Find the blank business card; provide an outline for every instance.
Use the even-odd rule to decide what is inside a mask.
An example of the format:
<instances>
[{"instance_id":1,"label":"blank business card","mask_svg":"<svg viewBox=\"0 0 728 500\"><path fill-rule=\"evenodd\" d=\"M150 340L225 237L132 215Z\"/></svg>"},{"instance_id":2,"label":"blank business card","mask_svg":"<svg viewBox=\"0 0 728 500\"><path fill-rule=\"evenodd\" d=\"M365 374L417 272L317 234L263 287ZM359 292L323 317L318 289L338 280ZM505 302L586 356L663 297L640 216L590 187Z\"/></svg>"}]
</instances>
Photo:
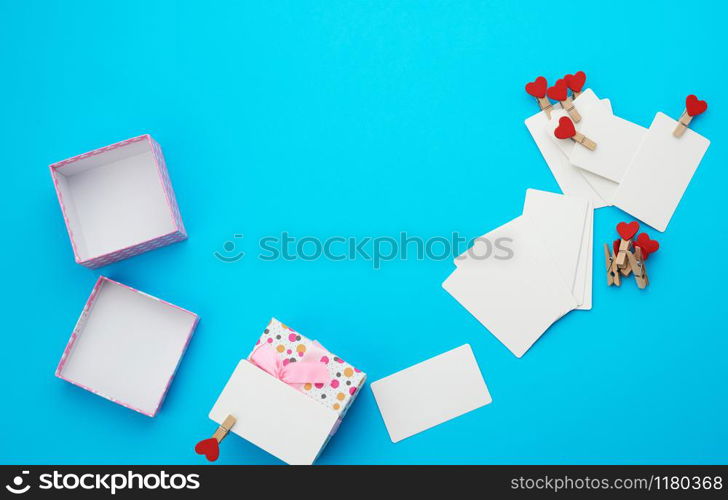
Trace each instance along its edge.
<instances>
[{"instance_id":1,"label":"blank business card","mask_svg":"<svg viewBox=\"0 0 728 500\"><path fill-rule=\"evenodd\" d=\"M480 371L470 345L466 344L372 383L371 387L391 440L397 442L471 411L491 403L492 399Z\"/></svg>"}]
</instances>

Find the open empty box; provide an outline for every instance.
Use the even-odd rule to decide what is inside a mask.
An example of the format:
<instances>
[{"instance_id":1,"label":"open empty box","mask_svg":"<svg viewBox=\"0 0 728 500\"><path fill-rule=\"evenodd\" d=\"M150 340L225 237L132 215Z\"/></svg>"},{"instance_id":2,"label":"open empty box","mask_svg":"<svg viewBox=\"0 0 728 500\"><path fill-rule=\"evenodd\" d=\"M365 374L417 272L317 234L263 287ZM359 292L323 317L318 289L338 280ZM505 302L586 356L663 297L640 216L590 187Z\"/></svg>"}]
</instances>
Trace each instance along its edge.
<instances>
[{"instance_id":1,"label":"open empty box","mask_svg":"<svg viewBox=\"0 0 728 500\"><path fill-rule=\"evenodd\" d=\"M96 268L185 239L186 235L160 147L149 135L142 135L50 165L50 170L71 241L76 262L90 268Z\"/></svg>"},{"instance_id":2,"label":"open empty box","mask_svg":"<svg viewBox=\"0 0 728 500\"><path fill-rule=\"evenodd\" d=\"M155 416L161 404L198 321L198 315L102 276L97 281L69 340L56 371L56 376L119 404L149 416Z\"/></svg>"}]
</instances>

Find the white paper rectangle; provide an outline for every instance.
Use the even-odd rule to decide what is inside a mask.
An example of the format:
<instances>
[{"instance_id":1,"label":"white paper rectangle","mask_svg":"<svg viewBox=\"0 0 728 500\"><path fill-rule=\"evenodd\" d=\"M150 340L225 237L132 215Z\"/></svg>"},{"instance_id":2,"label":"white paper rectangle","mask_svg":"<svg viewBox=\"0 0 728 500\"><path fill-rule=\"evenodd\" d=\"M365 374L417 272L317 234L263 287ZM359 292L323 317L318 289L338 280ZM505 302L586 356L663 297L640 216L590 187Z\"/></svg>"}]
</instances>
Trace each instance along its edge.
<instances>
[{"instance_id":1,"label":"white paper rectangle","mask_svg":"<svg viewBox=\"0 0 728 500\"><path fill-rule=\"evenodd\" d=\"M581 174L579 170L571 164L566 155L563 154L557 145L551 138L547 128L549 121L544 112L539 112L526 119L525 124L533 138L544 159L563 193L578 196L593 201L595 209L609 205L606 201L598 194ZM587 89L577 100L590 91Z\"/></svg>"},{"instance_id":2,"label":"white paper rectangle","mask_svg":"<svg viewBox=\"0 0 728 500\"><path fill-rule=\"evenodd\" d=\"M660 231L665 231L670 220L691 179L710 144L708 139L689 129L679 138L673 137L673 131L677 125L676 121L662 113L658 112L633 159L615 196L615 204L623 210Z\"/></svg>"},{"instance_id":3,"label":"white paper rectangle","mask_svg":"<svg viewBox=\"0 0 728 500\"><path fill-rule=\"evenodd\" d=\"M574 294L580 304L577 309L582 310L590 310L592 306L593 270L593 205L589 202L581 247L579 262L577 269L577 276L574 290Z\"/></svg>"},{"instance_id":4,"label":"white paper rectangle","mask_svg":"<svg viewBox=\"0 0 728 500\"><path fill-rule=\"evenodd\" d=\"M582 116L582 120L575 125L578 132L583 124L590 122L591 107L595 105L602 105L610 115L612 112L611 102L608 98L600 100L591 89L587 89L573 101L575 106ZM611 205L618 184L615 182L593 173L574 166L571 167L580 173L591 187L606 203ZM562 109L557 109L551 114L552 118L548 125L547 133L550 139L555 143L568 159L571 155L576 144L573 140L560 140L554 136L553 131L556 127L560 118L567 115L566 111ZM566 194L577 194L575 193L565 193Z\"/></svg>"},{"instance_id":5,"label":"white paper rectangle","mask_svg":"<svg viewBox=\"0 0 728 500\"><path fill-rule=\"evenodd\" d=\"M371 388L391 439L394 443L486 405L492 400L473 353L470 345L466 344L372 383Z\"/></svg>"},{"instance_id":6,"label":"white paper rectangle","mask_svg":"<svg viewBox=\"0 0 728 500\"><path fill-rule=\"evenodd\" d=\"M529 220L536 234L544 245L567 285L580 305L582 302L583 288L577 292L575 288L575 284L582 245L589 202L582 198L532 189L527 189L523 212L523 216Z\"/></svg>"},{"instance_id":7,"label":"white paper rectangle","mask_svg":"<svg viewBox=\"0 0 728 500\"><path fill-rule=\"evenodd\" d=\"M615 182L620 182L646 131L645 128L616 116L611 113L600 103L596 103L588 109L589 119L579 123L578 131L598 144L594 151L578 144L574 145L569 160L574 165ZM563 141L573 142L570 138Z\"/></svg>"},{"instance_id":8,"label":"white paper rectangle","mask_svg":"<svg viewBox=\"0 0 728 500\"><path fill-rule=\"evenodd\" d=\"M241 360L209 414L209 418L220 425L228 415L233 415L237 420L231 431L289 464L307 465L312 464L327 440L338 419L338 414L245 360Z\"/></svg>"},{"instance_id":9,"label":"white paper rectangle","mask_svg":"<svg viewBox=\"0 0 728 500\"><path fill-rule=\"evenodd\" d=\"M571 291L557 269L547 250L526 218L519 217L479 238L471 249L457 257L458 267L443 283L443 287L515 355L520 358L553 323L578 305ZM500 248L506 247L511 250L510 254Z\"/></svg>"}]
</instances>

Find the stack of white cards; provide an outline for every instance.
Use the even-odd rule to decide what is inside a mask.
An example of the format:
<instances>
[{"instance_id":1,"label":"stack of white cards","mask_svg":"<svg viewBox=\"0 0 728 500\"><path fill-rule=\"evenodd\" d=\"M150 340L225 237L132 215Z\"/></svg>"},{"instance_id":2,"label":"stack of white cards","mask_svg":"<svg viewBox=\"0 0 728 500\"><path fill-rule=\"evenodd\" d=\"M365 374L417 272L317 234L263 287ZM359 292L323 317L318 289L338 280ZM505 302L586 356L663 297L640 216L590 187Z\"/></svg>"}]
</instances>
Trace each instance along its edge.
<instances>
[{"instance_id":1,"label":"stack of white cards","mask_svg":"<svg viewBox=\"0 0 728 500\"><path fill-rule=\"evenodd\" d=\"M661 113L657 113L649 129L613 115L610 99L599 99L591 89L587 89L574 100L574 105L583 119L575 125L577 131L597 143L597 147L592 151L570 139L557 139L553 133L560 118L567 115L563 109L555 108L549 120L543 111L524 120L563 193L589 199L596 208L612 205L616 206L660 231L665 230L680 200L710 143L708 139L688 129L682 137L674 137L673 132L678 122Z\"/></svg>"},{"instance_id":2,"label":"stack of white cards","mask_svg":"<svg viewBox=\"0 0 728 500\"><path fill-rule=\"evenodd\" d=\"M520 358L555 321L574 309L591 309L592 292L593 216L593 200L571 195L564 195L528 189L522 215L477 239L472 247L455 259L456 269L443 284L444 288L515 355Z\"/></svg>"}]
</instances>

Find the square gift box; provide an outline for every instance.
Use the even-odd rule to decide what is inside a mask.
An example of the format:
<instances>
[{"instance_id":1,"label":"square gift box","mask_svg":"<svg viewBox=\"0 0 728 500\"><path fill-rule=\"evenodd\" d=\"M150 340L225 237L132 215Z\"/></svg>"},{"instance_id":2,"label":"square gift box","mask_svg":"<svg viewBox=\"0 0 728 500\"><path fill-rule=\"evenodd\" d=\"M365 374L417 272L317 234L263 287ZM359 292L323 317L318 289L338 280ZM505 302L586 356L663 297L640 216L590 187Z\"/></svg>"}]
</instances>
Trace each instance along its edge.
<instances>
[{"instance_id":1,"label":"square gift box","mask_svg":"<svg viewBox=\"0 0 728 500\"><path fill-rule=\"evenodd\" d=\"M56 376L60 378L121 405L151 417L155 416L158 411L199 319L196 314L102 276L96 283L68 342L56 371Z\"/></svg>"},{"instance_id":2,"label":"square gift box","mask_svg":"<svg viewBox=\"0 0 728 500\"><path fill-rule=\"evenodd\" d=\"M50 165L51 174L72 245L76 262L90 268L97 268L157 248L186 239L187 235L183 225L160 146L148 135L142 135Z\"/></svg>"},{"instance_id":3,"label":"square gift box","mask_svg":"<svg viewBox=\"0 0 728 500\"><path fill-rule=\"evenodd\" d=\"M220 426L229 414L237 419L230 431L240 436L289 464L312 464L335 432L366 380L367 375L327 350L317 342L309 339L273 318L248 358L240 361L208 416Z\"/></svg>"}]
</instances>

